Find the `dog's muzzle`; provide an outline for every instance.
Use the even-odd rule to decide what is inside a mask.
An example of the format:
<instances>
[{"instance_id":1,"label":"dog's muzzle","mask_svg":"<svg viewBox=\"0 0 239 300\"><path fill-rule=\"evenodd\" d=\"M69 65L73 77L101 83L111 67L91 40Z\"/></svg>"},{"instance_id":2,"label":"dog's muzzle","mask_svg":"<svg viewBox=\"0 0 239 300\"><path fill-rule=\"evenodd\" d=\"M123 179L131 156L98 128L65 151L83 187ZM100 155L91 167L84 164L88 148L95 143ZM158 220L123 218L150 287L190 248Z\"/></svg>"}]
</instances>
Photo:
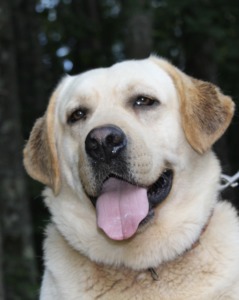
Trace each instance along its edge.
<instances>
[{"instance_id":1,"label":"dog's muzzle","mask_svg":"<svg viewBox=\"0 0 239 300\"><path fill-rule=\"evenodd\" d=\"M163 170L155 182L148 186L138 182L134 175L134 171L129 168L130 164L127 158L127 138L125 134L119 127L112 125L104 125L106 126L97 127L91 130L87 136L85 142L85 149L92 168L95 180L94 184L95 188L94 195L87 194L95 207L96 208L97 222L98 227L102 229L109 238L115 240L124 240L130 238L136 233L138 228L141 227L154 217L154 210L163 200L167 198L172 186L173 176L172 170L168 169Z\"/></svg>"}]
</instances>

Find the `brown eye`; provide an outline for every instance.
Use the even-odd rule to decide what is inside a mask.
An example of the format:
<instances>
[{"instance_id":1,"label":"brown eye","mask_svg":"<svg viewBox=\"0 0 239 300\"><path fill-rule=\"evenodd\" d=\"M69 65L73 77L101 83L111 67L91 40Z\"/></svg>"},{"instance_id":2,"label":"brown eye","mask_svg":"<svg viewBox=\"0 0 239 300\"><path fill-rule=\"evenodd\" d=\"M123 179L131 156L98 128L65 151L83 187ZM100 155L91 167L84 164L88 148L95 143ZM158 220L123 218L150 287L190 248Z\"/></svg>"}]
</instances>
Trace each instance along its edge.
<instances>
[{"instance_id":1,"label":"brown eye","mask_svg":"<svg viewBox=\"0 0 239 300\"><path fill-rule=\"evenodd\" d=\"M87 110L83 108L80 108L76 110L69 116L68 121L67 119L68 124L72 124L78 121L86 118Z\"/></svg>"},{"instance_id":2,"label":"brown eye","mask_svg":"<svg viewBox=\"0 0 239 300\"><path fill-rule=\"evenodd\" d=\"M138 96L135 101L134 104L135 107L146 106L151 106L157 103L158 101L145 96Z\"/></svg>"}]
</instances>

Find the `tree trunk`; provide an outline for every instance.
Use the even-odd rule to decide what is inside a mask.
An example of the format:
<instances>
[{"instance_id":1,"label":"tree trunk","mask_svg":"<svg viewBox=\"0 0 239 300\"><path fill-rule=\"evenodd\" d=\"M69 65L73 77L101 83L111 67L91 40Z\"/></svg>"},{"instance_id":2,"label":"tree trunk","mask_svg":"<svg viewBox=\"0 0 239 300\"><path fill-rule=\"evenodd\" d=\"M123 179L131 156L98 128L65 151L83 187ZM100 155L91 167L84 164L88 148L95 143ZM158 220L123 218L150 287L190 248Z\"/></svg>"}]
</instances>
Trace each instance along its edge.
<instances>
[{"instance_id":1,"label":"tree trunk","mask_svg":"<svg viewBox=\"0 0 239 300\"><path fill-rule=\"evenodd\" d=\"M137 1L135 0L131 1L121 0L122 6L123 19L125 20L124 24L125 50L125 54L127 58L131 58L138 59L145 58L149 56L152 50L152 28L153 18L152 9L149 4L146 3L149 1L143 0Z\"/></svg>"},{"instance_id":2,"label":"tree trunk","mask_svg":"<svg viewBox=\"0 0 239 300\"><path fill-rule=\"evenodd\" d=\"M0 113L0 198L0 213L2 240L2 253L1 258L3 262L2 274L4 283L5 294L6 300L15 300L22 299L27 300L36 299L34 291L36 280L36 270L32 244L32 231L26 191L24 171L22 164L22 151L23 145L19 101L19 92L17 78L21 78L16 65L16 37L14 33L14 22L11 7L11 2L7 0L0 1L0 41L1 45L0 64L0 70L4 73L0 80L0 96L1 100Z\"/></svg>"},{"instance_id":3,"label":"tree trunk","mask_svg":"<svg viewBox=\"0 0 239 300\"><path fill-rule=\"evenodd\" d=\"M46 81L43 68L41 48L38 39L39 30L38 17L35 11L35 0L10 0L11 6L12 21L14 40L15 53L16 67L19 75L17 78L19 101L25 109L20 109L21 119L23 124L22 129L24 138L28 138L30 129L37 118L42 115L45 110L48 100L46 96Z\"/></svg>"},{"instance_id":4,"label":"tree trunk","mask_svg":"<svg viewBox=\"0 0 239 300\"><path fill-rule=\"evenodd\" d=\"M4 292L3 277L3 257L2 240L2 235L1 222L0 224L0 298L1 300L5 300Z\"/></svg>"},{"instance_id":5,"label":"tree trunk","mask_svg":"<svg viewBox=\"0 0 239 300\"><path fill-rule=\"evenodd\" d=\"M74 46L72 49L72 56L74 63L74 72L78 73L84 71L90 67L88 66L97 67L101 62L101 53L102 55L104 45L102 44L101 35L102 25L101 20L100 1L94 0L83 0L79 1L71 1L71 16L77 20L81 16L83 17L78 20L78 24L82 29L86 33L74 40Z\"/></svg>"}]
</instances>

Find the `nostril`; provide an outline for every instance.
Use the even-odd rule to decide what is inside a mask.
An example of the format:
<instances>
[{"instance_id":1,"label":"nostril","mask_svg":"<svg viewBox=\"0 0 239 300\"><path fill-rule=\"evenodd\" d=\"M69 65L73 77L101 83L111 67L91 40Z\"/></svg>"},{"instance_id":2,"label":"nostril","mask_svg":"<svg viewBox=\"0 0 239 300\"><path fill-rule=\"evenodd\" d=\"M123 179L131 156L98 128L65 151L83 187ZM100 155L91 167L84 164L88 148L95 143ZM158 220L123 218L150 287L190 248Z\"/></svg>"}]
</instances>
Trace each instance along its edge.
<instances>
[{"instance_id":1,"label":"nostril","mask_svg":"<svg viewBox=\"0 0 239 300\"><path fill-rule=\"evenodd\" d=\"M109 144L113 144L114 143L114 139L113 135L108 135L106 138L106 143Z\"/></svg>"},{"instance_id":2,"label":"nostril","mask_svg":"<svg viewBox=\"0 0 239 300\"><path fill-rule=\"evenodd\" d=\"M88 146L91 150L95 150L99 148L99 144L97 140L93 138L91 138L90 140L89 138Z\"/></svg>"},{"instance_id":3,"label":"nostril","mask_svg":"<svg viewBox=\"0 0 239 300\"><path fill-rule=\"evenodd\" d=\"M122 135L118 134L111 134L107 136L106 139L106 144L112 146L116 146L122 143L123 138Z\"/></svg>"}]
</instances>

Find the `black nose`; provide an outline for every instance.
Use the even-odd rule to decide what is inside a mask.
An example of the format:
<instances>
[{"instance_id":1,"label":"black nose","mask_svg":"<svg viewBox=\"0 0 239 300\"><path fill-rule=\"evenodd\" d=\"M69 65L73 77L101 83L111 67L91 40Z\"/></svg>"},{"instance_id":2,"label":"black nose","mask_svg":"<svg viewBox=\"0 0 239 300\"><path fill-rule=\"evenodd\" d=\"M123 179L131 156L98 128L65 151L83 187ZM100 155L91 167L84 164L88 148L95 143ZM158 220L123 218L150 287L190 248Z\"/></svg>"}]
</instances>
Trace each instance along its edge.
<instances>
[{"instance_id":1,"label":"black nose","mask_svg":"<svg viewBox=\"0 0 239 300\"><path fill-rule=\"evenodd\" d=\"M90 131L86 138L85 143L85 148L88 155L95 160L108 163L114 158L116 158L122 150L126 147L127 143L127 139L124 133L119 127L112 125L108 125L104 126L98 127Z\"/></svg>"}]
</instances>

